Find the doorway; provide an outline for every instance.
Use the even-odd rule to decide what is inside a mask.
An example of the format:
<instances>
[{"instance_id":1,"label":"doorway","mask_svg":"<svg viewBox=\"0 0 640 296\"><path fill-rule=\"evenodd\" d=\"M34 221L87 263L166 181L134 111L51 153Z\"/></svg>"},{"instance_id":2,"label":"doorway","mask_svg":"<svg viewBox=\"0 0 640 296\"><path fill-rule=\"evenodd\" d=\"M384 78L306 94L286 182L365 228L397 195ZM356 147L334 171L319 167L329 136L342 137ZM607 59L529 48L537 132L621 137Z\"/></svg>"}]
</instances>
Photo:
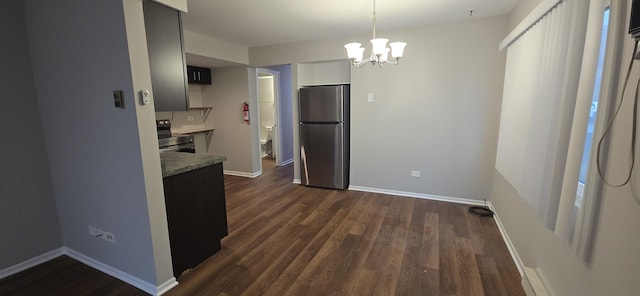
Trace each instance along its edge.
<instances>
[{"instance_id":1,"label":"doorway","mask_svg":"<svg viewBox=\"0 0 640 296\"><path fill-rule=\"evenodd\" d=\"M281 141L281 131L279 123L280 114L280 81L279 72L262 68L258 68L257 87L258 99L259 137L259 149L261 157L275 160L275 166L282 166Z\"/></svg>"}]
</instances>

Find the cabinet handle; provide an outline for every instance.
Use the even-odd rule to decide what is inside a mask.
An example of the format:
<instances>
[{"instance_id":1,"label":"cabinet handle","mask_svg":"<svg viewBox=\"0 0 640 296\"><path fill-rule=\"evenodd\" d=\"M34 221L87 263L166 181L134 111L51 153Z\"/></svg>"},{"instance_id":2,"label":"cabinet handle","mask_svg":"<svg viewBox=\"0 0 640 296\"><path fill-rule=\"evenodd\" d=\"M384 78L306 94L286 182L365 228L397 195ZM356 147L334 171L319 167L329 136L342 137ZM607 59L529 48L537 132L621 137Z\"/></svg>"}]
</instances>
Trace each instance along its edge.
<instances>
[{"instance_id":1,"label":"cabinet handle","mask_svg":"<svg viewBox=\"0 0 640 296\"><path fill-rule=\"evenodd\" d=\"M198 80L201 80L201 74L202 73L198 72Z\"/></svg>"}]
</instances>

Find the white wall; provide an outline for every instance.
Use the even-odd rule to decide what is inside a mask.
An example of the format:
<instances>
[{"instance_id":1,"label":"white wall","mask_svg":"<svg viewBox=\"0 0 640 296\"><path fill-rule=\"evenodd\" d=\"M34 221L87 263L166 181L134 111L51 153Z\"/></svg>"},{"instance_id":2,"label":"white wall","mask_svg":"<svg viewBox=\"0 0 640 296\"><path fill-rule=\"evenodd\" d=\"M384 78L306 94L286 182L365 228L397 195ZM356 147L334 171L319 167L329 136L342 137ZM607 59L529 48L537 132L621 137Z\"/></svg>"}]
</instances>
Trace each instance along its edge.
<instances>
[{"instance_id":1,"label":"white wall","mask_svg":"<svg viewBox=\"0 0 640 296\"><path fill-rule=\"evenodd\" d=\"M515 28L535 7L544 0L520 0L520 1L513 10L509 16L509 32Z\"/></svg>"},{"instance_id":2,"label":"white wall","mask_svg":"<svg viewBox=\"0 0 640 296\"><path fill-rule=\"evenodd\" d=\"M384 33L384 37L408 42L405 55L398 66L388 65L383 69L366 66L359 69L351 68L351 120L351 185L413 193L482 200L488 197L495 154L505 60L505 53L497 51L497 45L507 33L507 16L463 22L439 24ZM343 44L350 40L368 40L367 35L358 37L290 44L250 49L251 65L343 60L346 54ZM410 170L419 170L423 175L419 179L410 177ZM374 103L367 103L367 93L374 93ZM296 88L301 85L300 81L294 81ZM294 146L298 142L294 131ZM300 174L296 168L296 178Z\"/></svg>"},{"instance_id":3,"label":"white wall","mask_svg":"<svg viewBox=\"0 0 640 296\"><path fill-rule=\"evenodd\" d=\"M268 135L268 131L266 126L273 126L275 121L274 110L275 103L274 98L274 80L272 76L258 77L258 103L260 111L260 140L266 140Z\"/></svg>"},{"instance_id":4,"label":"white wall","mask_svg":"<svg viewBox=\"0 0 640 296\"><path fill-rule=\"evenodd\" d=\"M154 120L153 104L140 107L137 95L140 89L151 89L142 12L142 0L58 1L52 2L26 1L27 27L36 88L53 184L53 189L60 217L63 243L66 247L154 286L173 280L170 258L164 201ZM88 234L88 224L115 233L116 244L111 244ZM126 109L115 109L113 101L112 90L124 90Z\"/></svg>"},{"instance_id":5,"label":"white wall","mask_svg":"<svg viewBox=\"0 0 640 296\"><path fill-rule=\"evenodd\" d=\"M37 101L25 26L24 2L20 0L0 1L0 40L4 41L0 49L0 96L2 100L0 107L0 123L4 128L3 143L0 147L0 225L0 270L4 269L62 246L62 240L58 215L54 197L48 159L45 150L43 133Z\"/></svg>"},{"instance_id":6,"label":"white wall","mask_svg":"<svg viewBox=\"0 0 640 296\"><path fill-rule=\"evenodd\" d=\"M640 273L640 237L638 230L640 223L640 202L634 201L628 186L617 189L605 186L600 194L602 201L600 207L591 262L587 263L551 231L547 229L529 206L497 171L494 172L491 200L507 232L524 264L538 269L553 295L637 295L640 288L638 277ZM622 180L629 169L628 146L632 122L631 107L627 109L623 108L618 119L613 136L610 140L611 145L606 158L609 164L606 170L608 177L614 180ZM617 32L610 32L609 36L619 36L623 39L624 51L616 56L623 57L615 71L622 80L626 73L628 60L633 48L633 42L626 32L629 10L623 13L622 19L615 20L612 15L612 22L620 22L625 29ZM640 72L636 66L629 81L637 81L640 77ZM633 92L626 92L627 100L631 99ZM638 180L635 176L632 180L637 185ZM608 100L617 101L613 98L602 98ZM622 3L616 1L613 5Z\"/></svg>"},{"instance_id":7,"label":"white wall","mask_svg":"<svg viewBox=\"0 0 640 296\"><path fill-rule=\"evenodd\" d=\"M350 76L351 68L350 62L347 58L343 60L318 62L302 63L298 64L298 81L300 86L324 85L339 84L348 84L351 80Z\"/></svg>"},{"instance_id":8,"label":"white wall","mask_svg":"<svg viewBox=\"0 0 640 296\"><path fill-rule=\"evenodd\" d=\"M251 174L256 173L253 168L252 159L252 152L251 126L244 123L242 115L242 103L250 101L247 67L212 68L212 75L215 79L215 83L203 90L203 101L208 105L213 106L210 116L213 120L215 129L210 146L209 152L216 155L226 156L227 160L224 164L224 170ZM253 121L253 125L258 125L255 120L257 116Z\"/></svg>"},{"instance_id":9,"label":"white wall","mask_svg":"<svg viewBox=\"0 0 640 296\"><path fill-rule=\"evenodd\" d=\"M192 32L188 30L184 30L185 51L188 53L237 63L245 65L249 63L249 49L243 46L216 39L200 33ZM218 78L213 77L214 81Z\"/></svg>"}]
</instances>

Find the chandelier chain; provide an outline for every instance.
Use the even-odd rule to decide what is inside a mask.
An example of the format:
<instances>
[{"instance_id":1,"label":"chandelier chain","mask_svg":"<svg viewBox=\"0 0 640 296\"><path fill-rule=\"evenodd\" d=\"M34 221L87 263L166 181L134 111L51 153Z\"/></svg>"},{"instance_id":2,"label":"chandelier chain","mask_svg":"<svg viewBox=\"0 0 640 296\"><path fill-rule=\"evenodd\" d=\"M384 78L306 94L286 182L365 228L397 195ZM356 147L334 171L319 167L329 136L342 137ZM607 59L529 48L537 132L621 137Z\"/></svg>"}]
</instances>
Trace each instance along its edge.
<instances>
[{"instance_id":1,"label":"chandelier chain","mask_svg":"<svg viewBox=\"0 0 640 296\"><path fill-rule=\"evenodd\" d=\"M372 25L373 39L376 39L376 2L377 1L373 0L373 8L372 21L373 19Z\"/></svg>"}]
</instances>

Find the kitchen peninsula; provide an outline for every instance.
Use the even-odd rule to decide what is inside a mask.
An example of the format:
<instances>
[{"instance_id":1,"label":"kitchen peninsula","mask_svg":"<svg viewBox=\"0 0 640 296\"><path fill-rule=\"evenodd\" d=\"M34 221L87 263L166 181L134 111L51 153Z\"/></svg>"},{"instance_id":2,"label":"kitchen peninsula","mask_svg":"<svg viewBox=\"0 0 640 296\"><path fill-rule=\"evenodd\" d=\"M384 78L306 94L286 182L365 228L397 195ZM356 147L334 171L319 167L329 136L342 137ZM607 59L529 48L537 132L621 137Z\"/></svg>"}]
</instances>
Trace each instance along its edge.
<instances>
[{"instance_id":1,"label":"kitchen peninsula","mask_svg":"<svg viewBox=\"0 0 640 296\"><path fill-rule=\"evenodd\" d=\"M160 154L162 165L162 172L172 260L174 275L177 279L185 271L195 267L217 252L221 249L220 240L228 234L223 171L222 163L227 158L223 156L175 152L165 152Z\"/></svg>"}]
</instances>

